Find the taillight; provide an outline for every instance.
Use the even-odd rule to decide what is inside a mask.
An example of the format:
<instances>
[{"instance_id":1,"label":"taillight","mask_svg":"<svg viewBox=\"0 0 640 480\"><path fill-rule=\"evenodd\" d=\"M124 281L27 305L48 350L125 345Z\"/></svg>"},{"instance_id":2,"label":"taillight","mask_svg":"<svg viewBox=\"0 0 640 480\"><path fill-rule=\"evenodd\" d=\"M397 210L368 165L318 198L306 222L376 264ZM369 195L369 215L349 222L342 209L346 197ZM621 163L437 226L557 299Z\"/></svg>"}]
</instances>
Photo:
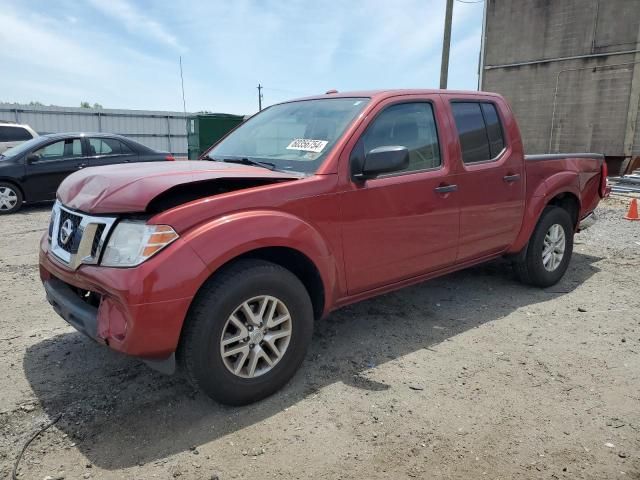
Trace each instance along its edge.
<instances>
[{"instance_id":1,"label":"taillight","mask_svg":"<svg viewBox=\"0 0 640 480\"><path fill-rule=\"evenodd\" d=\"M601 176L599 192L601 198L608 196L607 185L608 167L606 162L603 158L603 162L601 168Z\"/></svg>"},{"instance_id":2,"label":"taillight","mask_svg":"<svg viewBox=\"0 0 640 480\"><path fill-rule=\"evenodd\" d=\"M175 161L175 157L172 155L170 154L165 157L166 162L167 161Z\"/></svg>"}]
</instances>

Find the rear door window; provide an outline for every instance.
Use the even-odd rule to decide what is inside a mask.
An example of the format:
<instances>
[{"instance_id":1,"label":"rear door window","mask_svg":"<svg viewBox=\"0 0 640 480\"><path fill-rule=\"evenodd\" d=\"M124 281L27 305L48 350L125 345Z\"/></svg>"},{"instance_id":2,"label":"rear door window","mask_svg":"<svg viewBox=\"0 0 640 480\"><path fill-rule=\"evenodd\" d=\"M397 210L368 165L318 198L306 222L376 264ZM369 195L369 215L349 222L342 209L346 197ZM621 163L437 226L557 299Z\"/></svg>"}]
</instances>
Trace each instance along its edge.
<instances>
[{"instance_id":1,"label":"rear door window","mask_svg":"<svg viewBox=\"0 0 640 480\"><path fill-rule=\"evenodd\" d=\"M24 128L15 126L0 126L0 142L7 142L24 141L32 139L33 137L29 131Z\"/></svg>"},{"instance_id":2,"label":"rear door window","mask_svg":"<svg viewBox=\"0 0 640 480\"><path fill-rule=\"evenodd\" d=\"M461 102L456 102L452 104L452 108L460 143L464 163L472 163L490 160L491 156L487 134L481 108L479 103Z\"/></svg>"},{"instance_id":3,"label":"rear door window","mask_svg":"<svg viewBox=\"0 0 640 480\"><path fill-rule=\"evenodd\" d=\"M122 152L121 147L121 143L119 140L110 138L89 138L89 146L91 155L120 155Z\"/></svg>"}]
</instances>

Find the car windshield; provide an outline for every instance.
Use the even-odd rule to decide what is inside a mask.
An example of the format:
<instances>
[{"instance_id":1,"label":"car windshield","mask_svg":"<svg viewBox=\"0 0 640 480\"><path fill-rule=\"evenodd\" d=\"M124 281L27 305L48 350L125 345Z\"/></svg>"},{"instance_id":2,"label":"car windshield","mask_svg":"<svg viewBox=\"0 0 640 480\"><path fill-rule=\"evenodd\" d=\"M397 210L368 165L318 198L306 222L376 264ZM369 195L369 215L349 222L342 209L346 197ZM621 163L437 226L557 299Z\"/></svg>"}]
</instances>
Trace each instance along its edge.
<instances>
[{"instance_id":1,"label":"car windshield","mask_svg":"<svg viewBox=\"0 0 640 480\"><path fill-rule=\"evenodd\" d=\"M208 159L218 161L233 161L251 164L257 164L277 170L298 172L306 174L314 173L320 166L334 145L346 129L369 102L368 98L355 98L346 98L306 100L275 105L268 108L246 121L208 153Z\"/></svg>"},{"instance_id":2,"label":"car windshield","mask_svg":"<svg viewBox=\"0 0 640 480\"><path fill-rule=\"evenodd\" d=\"M0 159L5 158L11 158L20 155L40 143L42 139L41 137L37 137L30 140L24 142L14 147L8 149L0 154Z\"/></svg>"}]
</instances>

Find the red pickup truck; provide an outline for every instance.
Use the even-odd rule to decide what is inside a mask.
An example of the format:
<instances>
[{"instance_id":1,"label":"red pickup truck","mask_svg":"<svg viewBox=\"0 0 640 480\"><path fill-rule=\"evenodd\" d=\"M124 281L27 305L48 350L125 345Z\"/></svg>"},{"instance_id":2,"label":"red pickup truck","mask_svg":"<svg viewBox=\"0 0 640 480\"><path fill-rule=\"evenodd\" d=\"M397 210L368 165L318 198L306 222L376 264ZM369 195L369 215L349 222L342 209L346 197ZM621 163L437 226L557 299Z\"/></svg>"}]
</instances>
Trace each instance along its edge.
<instances>
[{"instance_id":1,"label":"red pickup truck","mask_svg":"<svg viewBox=\"0 0 640 480\"><path fill-rule=\"evenodd\" d=\"M328 94L274 105L249 119L215 145L198 162L167 162L88 168L69 176L59 188L48 232L41 240L40 273L49 303L64 319L80 331L115 350L141 358L160 371L173 372L178 364L197 387L224 404L244 404L258 400L281 388L299 368L310 341L314 321L344 305L500 257L511 258L520 280L543 288L558 282L566 271L572 252L574 233L594 221L593 211L606 191L606 166L599 154L525 155L517 124L507 103L498 94L428 90L394 90Z\"/></svg>"}]
</instances>

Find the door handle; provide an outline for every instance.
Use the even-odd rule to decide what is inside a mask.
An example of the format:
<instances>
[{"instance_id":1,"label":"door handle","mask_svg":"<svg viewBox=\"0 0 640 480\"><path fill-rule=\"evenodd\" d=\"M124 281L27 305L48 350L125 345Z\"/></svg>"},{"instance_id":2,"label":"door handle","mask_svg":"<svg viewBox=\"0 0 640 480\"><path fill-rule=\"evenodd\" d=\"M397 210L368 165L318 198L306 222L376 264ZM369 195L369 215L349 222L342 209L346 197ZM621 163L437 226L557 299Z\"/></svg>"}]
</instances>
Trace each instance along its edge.
<instances>
[{"instance_id":1,"label":"door handle","mask_svg":"<svg viewBox=\"0 0 640 480\"><path fill-rule=\"evenodd\" d=\"M82 163L77 166L78 169L82 169L86 167L87 167L87 163Z\"/></svg>"},{"instance_id":2,"label":"door handle","mask_svg":"<svg viewBox=\"0 0 640 480\"><path fill-rule=\"evenodd\" d=\"M503 180L508 183L512 183L520 180L521 175L519 174L514 174L512 175L507 175L503 177Z\"/></svg>"},{"instance_id":3,"label":"door handle","mask_svg":"<svg viewBox=\"0 0 640 480\"><path fill-rule=\"evenodd\" d=\"M440 193L447 193L457 191L458 186L456 185L444 185L434 188L435 192Z\"/></svg>"}]
</instances>

